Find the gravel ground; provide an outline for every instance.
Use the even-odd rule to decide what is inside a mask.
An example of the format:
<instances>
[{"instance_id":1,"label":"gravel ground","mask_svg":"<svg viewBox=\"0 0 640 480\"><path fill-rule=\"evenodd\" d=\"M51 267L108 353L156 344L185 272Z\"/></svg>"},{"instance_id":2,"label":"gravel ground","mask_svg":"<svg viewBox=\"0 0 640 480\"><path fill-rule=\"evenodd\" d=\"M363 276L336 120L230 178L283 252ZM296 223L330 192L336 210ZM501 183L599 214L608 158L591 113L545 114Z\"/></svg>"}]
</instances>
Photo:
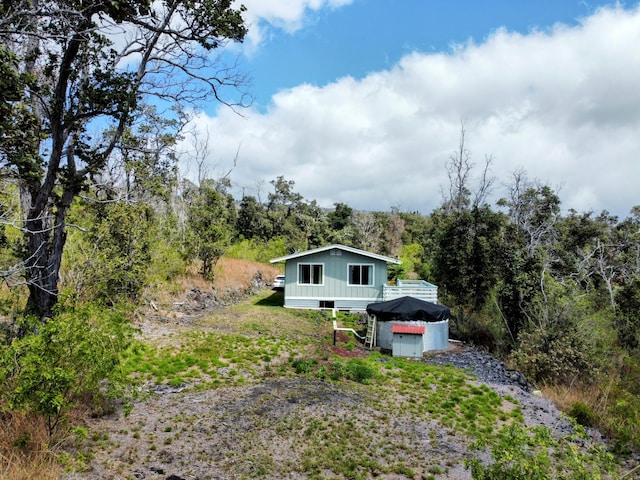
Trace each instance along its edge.
<instances>
[{"instance_id":1,"label":"gravel ground","mask_svg":"<svg viewBox=\"0 0 640 480\"><path fill-rule=\"evenodd\" d=\"M93 449L95 455L87 471L64 474L63 480L134 479L159 480L248 479L258 477L269 480L306 478L299 467L301 460L301 443L310 441L301 437L301 430L314 418L333 418L343 422L355 418L361 426L379 422L379 414L366 399L371 392L359 385L346 386L300 377L266 378L260 383L198 392L166 387L136 405L129 417L115 415L94 420L91 427L96 445ZM540 396L523 377L486 353L467 346L455 345L449 350L423 360L431 364L452 365L466 370L502 396L510 395L521 403L526 425L544 425L559 433L567 433L571 428L551 401ZM438 479L471 479L470 473L463 466L464 459L471 458L469 439L447 432L435 422L399 415L391 421L392 427L382 432L371 431L372 444L383 441L410 451L414 462L437 467ZM390 480L410 477L381 473L376 477ZM342 478L328 473L326 478ZM375 438L385 434L385 439Z\"/></svg>"},{"instance_id":2,"label":"gravel ground","mask_svg":"<svg viewBox=\"0 0 640 480\"><path fill-rule=\"evenodd\" d=\"M543 397L540 391L535 389L531 383L519 372L508 368L503 362L493 357L485 351L469 346L459 345L452 347L449 352L443 352L425 359L427 363L439 365L451 365L469 372L481 383L485 384L502 396L509 395L517 400L522 405L525 422L527 426L544 425L561 434L570 433L571 428L570 424L551 400ZM593 438L599 441L603 441L598 431L594 430L589 432Z\"/></svg>"}]
</instances>

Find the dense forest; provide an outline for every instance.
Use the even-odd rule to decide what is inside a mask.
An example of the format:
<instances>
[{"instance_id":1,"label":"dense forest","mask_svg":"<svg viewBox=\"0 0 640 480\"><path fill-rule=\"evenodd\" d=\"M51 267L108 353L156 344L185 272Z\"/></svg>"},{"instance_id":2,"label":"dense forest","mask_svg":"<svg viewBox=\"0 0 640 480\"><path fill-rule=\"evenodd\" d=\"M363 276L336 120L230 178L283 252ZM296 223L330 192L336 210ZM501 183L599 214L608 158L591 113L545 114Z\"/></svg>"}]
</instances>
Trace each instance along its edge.
<instances>
[{"instance_id":1,"label":"dense forest","mask_svg":"<svg viewBox=\"0 0 640 480\"><path fill-rule=\"evenodd\" d=\"M438 285L440 300L452 309L452 336L488 349L538 384L550 386L570 401L564 406L582 424L596 426L613 438L618 453L640 448L640 206L631 207L626 219L605 212L580 212L563 208L559 194L545 182L528 178L525 171L515 171L501 192L495 185L487 162L476 185L471 183L473 169L461 129L460 143L445 165L450 182L439 207L430 212L359 211L341 202L328 209L296 192L295 182L284 175L272 180L266 198L232 196L233 171L215 175L204 168L207 151L200 151L198 180L190 181L180 176L176 144L186 133L189 107L211 96L227 104L243 104L222 98L223 87L242 88L243 75L220 67L214 77L202 72L203 55L229 41L242 41L247 29L231 2L169 2L163 16L150 13L150 1L104 2L82 9L83 2L65 0L34 12L28 2L0 2L0 256L1 296L0 413L26 409L46 418L52 432L65 409L87 392L118 396L126 389L126 378L116 378L114 366L133 335L128 323L133 311L149 302L154 292L169 288L194 267L208 282L214 279L216 262L224 256L264 261L296 251L337 243L401 259L402 264L392 269L390 278L421 278ZM95 26L96 17L135 28L140 34L120 50ZM183 22L172 25L171 15L179 15ZM117 68L130 55L129 69Z\"/></svg>"}]
</instances>

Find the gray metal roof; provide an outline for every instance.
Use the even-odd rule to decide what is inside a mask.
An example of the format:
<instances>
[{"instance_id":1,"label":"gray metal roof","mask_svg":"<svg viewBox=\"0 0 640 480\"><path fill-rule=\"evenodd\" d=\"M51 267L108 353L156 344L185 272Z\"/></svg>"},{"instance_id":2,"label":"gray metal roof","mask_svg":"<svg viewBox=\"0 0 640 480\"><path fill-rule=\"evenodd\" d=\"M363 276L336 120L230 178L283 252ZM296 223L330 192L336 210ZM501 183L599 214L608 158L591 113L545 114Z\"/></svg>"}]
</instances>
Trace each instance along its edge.
<instances>
[{"instance_id":1,"label":"gray metal roof","mask_svg":"<svg viewBox=\"0 0 640 480\"><path fill-rule=\"evenodd\" d=\"M314 254L336 249L367 257L387 262L388 263L400 265L402 262L397 259L369 252L355 248L337 244L330 245L310 250L298 252L286 256L275 258L270 260L270 263L275 263L284 262L288 260L299 258Z\"/></svg>"}]
</instances>

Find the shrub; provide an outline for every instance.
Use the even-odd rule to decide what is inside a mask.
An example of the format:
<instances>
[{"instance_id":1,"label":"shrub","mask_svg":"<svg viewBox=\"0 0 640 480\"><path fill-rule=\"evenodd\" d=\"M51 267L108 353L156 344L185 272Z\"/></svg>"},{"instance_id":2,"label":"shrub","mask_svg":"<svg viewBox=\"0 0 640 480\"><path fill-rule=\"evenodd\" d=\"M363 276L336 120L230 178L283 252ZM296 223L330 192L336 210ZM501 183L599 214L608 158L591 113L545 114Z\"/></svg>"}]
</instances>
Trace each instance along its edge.
<instances>
[{"instance_id":1,"label":"shrub","mask_svg":"<svg viewBox=\"0 0 640 480\"><path fill-rule=\"evenodd\" d=\"M231 258L245 259L263 263L267 263L272 258L283 256L287 253L286 242L286 237L275 237L265 242L257 239L245 240L235 243L227 248L225 255Z\"/></svg>"},{"instance_id":2,"label":"shrub","mask_svg":"<svg viewBox=\"0 0 640 480\"><path fill-rule=\"evenodd\" d=\"M346 372L346 366L342 361L336 360L330 364L329 369L328 375L331 380L336 381L340 380L345 376Z\"/></svg>"},{"instance_id":3,"label":"shrub","mask_svg":"<svg viewBox=\"0 0 640 480\"><path fill-rule=\"evenodd\" d=\"M304 359L296 358L291 361L291 364L297 374L306 374L310 372L317 364L317 360L313 359Z\"/></svg>"},{"instance_id":4,"label":"shrub","mask_svg":"<svg viewBox=\"0 0 640 480\"><path fill-rule=\"evenodd\" d=\"M476 313L468 311L462 308L454 308L449 321L451 332L451 336L456 339L475 344L475 345L486 348L491 351L495 351L501 342L500 326L495 323L490 317L480 315Z\"/></svg>"},{"instance_id":5,"label":"shrub","mask_svg":"<svg viewBox=\"0 0 640 480\"><path fill-rule=\"evenodd\" d=\"M627 454L631 449L640 450L640 398L620 388L618 391L614 392L615 400L608 410L608 429L612 434L615 440L614 448L617 452Z\"/></svg>"},{"instance_id":6,"label":"shrub","mask_svg":"<svg viewBox=\"0 0 640 480\"><path fill-rule=\"evenodd\" d=\"M578 401L573 404L567 413L570 417L574 419L577 423L586 427L594 426L596 421L595 414L592 408L588 405L582 402Z\"/></svg>"},{"instance_id":7,"label":"shrub","mask_svg":"<svg viewBox=\"0 0 640 480\"><path fill-rule=\"evenodd\" d=\"M346 366L347 374L347 378L353 381L364 384L368 384L375 375L376 371L372 365L365 360L356 358L353 358L348 361Z\"/></svg>"},{"instance_id":8,"label":"shrub","mask_svg":"<svg viewBox=\"0 0 640 480\"><path fill-rule=\"evenodd\" d=\"M491 451L493 462L487 465L476 458L465 462L466 467L470 469L473 480L494 480L543 479L559 478L581 480L597 478L615 478L616 464L613 456L606 451L604 447L591 444L583 428L574 424L574 434L557 438L552 435L548 427L527 427L514 424L502 428L498 434L498 439Z\"/></svg>"},{"instance_id":9,"label":"shrub","mask_svg":"<svg viewBox=\"0 0 640 480\"><path fill-rule=\"evenodd\" d=\"M45 418L49 434L52 435L69 410L84 398L92 398L98 406L104 399L120 396L124 393L126 382L119 368L120 354L131 342L133 331L125 317L113 309L107 310L89 305L80 309L60 313L55 317L33 329L34 319L24 319L24 323L31 323L30 333L19 339L15 339L0 354L0 392L2 403L11 410L32 412Z\"/></svg>"},{"instance_id":10,"label":"shrub","mask_svg":"<svg viewBox=\"0 0 640 480\"><path fill-rule=\"evenodd\" d=\"M524 332L520 334L518 347L511 353L511 360L520 371L535 382L546 382L550 384L570 384L576 377L589 378L594 378L595 368L589 360L588 350L579 334L574 330L570 328L562 332L555 332L544 329L537 329L530 332Z\"/></svg>"}]
</instances>

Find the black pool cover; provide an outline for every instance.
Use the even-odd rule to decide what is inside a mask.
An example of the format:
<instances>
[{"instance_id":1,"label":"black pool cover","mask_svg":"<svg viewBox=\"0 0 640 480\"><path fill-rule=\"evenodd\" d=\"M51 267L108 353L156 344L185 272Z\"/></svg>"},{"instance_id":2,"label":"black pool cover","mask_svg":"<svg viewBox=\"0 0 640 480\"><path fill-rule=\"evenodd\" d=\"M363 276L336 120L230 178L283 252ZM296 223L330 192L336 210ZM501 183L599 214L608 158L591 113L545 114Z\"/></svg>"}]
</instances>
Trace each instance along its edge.
<instances>
[{"instance_id":1,"label":"black pool cover","mask_svg":"<svg viewBox=\"0 0 640 480\"><path fill-rule=\"evenodd\" d=\"M408 296L404 296L390 301L374 303L367 305L366 310L368 314L375 315L379 321L408 321L415 320L431 322L435 322L447 320L450 315L450 311L448 307L421 300L417 298Z\"/></svg>"}]
</instances>

